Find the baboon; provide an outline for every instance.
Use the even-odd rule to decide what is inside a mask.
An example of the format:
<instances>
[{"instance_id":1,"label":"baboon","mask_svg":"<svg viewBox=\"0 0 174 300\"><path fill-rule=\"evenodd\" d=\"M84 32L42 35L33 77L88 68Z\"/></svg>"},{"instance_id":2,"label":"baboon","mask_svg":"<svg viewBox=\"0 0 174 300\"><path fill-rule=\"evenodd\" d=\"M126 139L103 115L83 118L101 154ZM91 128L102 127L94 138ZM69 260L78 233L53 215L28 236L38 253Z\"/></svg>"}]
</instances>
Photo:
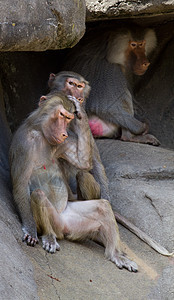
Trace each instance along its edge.
<instances>
[{"instance_id":1,"label":"baboon","mask_svg":"<svg viewBox=\"0 0 174 300\"><path fill-rule=\"evenodd\" d=\"M70 51L70 55L66 58L66 62L63 66L63 69L78 72L90 82L91 88L91 92L86 104L86 109L89 119L89 124L94 137L120 138L121 140L134 142L151 144L156 146L161 143L152 135L148 134L148 125L135 118L132 97L127 79L133 73L137 75L143 75L149 67L150 63L147 57L156 47L157 40L154 30L147 28L143 28L132 25L132 26L120 28L114 31L114 29L100 32L95 32L84 37L80 43Z\"/></svg>"},{"instance_id":2,"label":"baboon","mask_svg":"<svg viewBox=\"0 0 174 300\"><path fill-rule=\"evenodd\" d=\"M120 268L125 268L136 273L138 269L137 264L126 257L121 250L120 240L118 228L109 201L104 199L81 201L68 201L68 185L64 171L61 164L61 159L66 160L78 169L86 170L90 170L92 157L90 141L90 132L87 116L80 102L73 97L69 100L66 96L54 93L41 98L40 106L27 118L14 135L10 149L10 156L11 174L13 186L13 196L21 217L22 222L23 238L29 245L34 246L38 241L37 233L41 235L43 247L46 251L53 253L60 248L57 240L65 238L72 240L78 240L86 238L90 238L103 244L105 248L105 256ZM68 134L66 128L73 118L77 118L73 125L75 134Z\"/></svg>"},{"instance_id":3,"label":"baboon","mask_svg":"<svg viewBox=\"0 0 174 300\"><path fill-rule=\"evenodd\" d=\"M78 199L82 199L86 200L103 198L100 195L105 195L107 200L110 200L107 178L101 161L98 149L96 145L92 136L90 135L89 145L91 145L92 165L90 171L78 170L70 165L67 161L61 159L61 165L64 169L64 171L67 175L68 178L70 174L76 175L77 183L77 193ZM80 75L76 73L68 71L63 71L56 74L51 73L49 78L48 85L52 93L58 92L62 92L66 95L71 99L75 98L81 105L85 106L86 99L89 95L90 90L89 83ZM149 245L159 253L163 255L170 256L174 254L167 251L167 250L130 222L125 218L116 212L114 212L117 221L123 225L135 234ZM72 127L74 120L70 124L71 129L74 133L76 129Z\"/></svg>"},{"instance_id":4,"label":"baboon","mask_svg":"<svg viewBox=\"0 0 174 300\"><path fill-rule=\"evenodd\" d=\"M62 161L62 163L65 167L65 169L71 170L72 175L71 178L76 176L77 180L77 191L78 199L83 199L87 200L94 199L98 199L102 198L110 201L110 198L108 185L108 181L103 164L102 164L99 152L96 144L91 133L89 141L91 145L92 157L92 169L88 172L82 170L78 171L71 166L67 166L68 163L66 161ZM85 106L86 100L89 95L91 89L89 83L80 75L73 72L69 72L63 71L56 74L51 73L49 77L48 84L50 93L58 92L62 92L69 97L75 97L84 108ZM74 119L70 125L70 129L74 132L73 124L77 121Z\"/></svg>"}]
</instances>

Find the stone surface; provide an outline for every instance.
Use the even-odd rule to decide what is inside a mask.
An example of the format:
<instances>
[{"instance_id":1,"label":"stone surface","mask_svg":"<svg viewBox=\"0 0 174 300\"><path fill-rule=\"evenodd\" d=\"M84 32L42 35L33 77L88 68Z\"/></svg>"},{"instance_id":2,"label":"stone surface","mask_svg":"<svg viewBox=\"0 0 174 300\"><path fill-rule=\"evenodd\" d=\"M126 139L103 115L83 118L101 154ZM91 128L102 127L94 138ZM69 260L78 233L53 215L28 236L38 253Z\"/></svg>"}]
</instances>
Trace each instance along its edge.
<instances>
[{"instance_id":1,"label":"stone surface","mask_svg":"<svg viewBox=\"0 0 174 300\"><path fill-rule=\"evenodd\" d=\"M71 47L76 44L83 35L85 30L85 23L86 9L84 0L75 0L71 1L65 0L31 0L27 1L21 0L6 0L5 2L1 0L0 7L0 31L1 35L0 44L0 51L44 51L48 49L61 49L67 47Z\"/></svg>"},{"instance_id":2,"label":"stone surface","mask_svg":"<svg viewBox=\"0 0 174 300\"><path fill-rule=\"evenodd\" d=\"M165 12L168 17L173 14L174 4L172 0L163 1L165 0L152 0L144 1L138 0L134 1L124 0L109 0L111 1L103 0L99 0L101 1L96 0L92 1L93 0L86 0L87 12L87 21L91 21L98 20L118 18L130 17L149 17L153 15L154 16L162 16Z\"/></svg>"},{"instance_id":3,"label":"stone surface","mask_svg":"<svg viewBox=\"0 0 174 300\"><path fill-rule=\"evenodd\" d=\"M0 237L1 239L0 248L0 298L3 300L7 299L20 300L29 299L34 300L38 299L37 294L37 290L33 275L33 268L31 263L29 259L22 250L20 245L21 237L21 226L15 210L12 203L12 199L10 179L9 173L8 158L8 151L10 140L10 132L7 123L5 115L2 89L0 85L0 157Z\"/></svg>"},{"instance_id":4,"label":"stone surface","mask_svg":"<svg viewBox=\"0 0 174 300\"><path fill-rule=\"evenodd\" d=\"M109 140L98 140L97 144L100 150L101 156L109 181L112 205L114 209L134 223L138 227L151 236L152 238L172 252L174 248L174 237L173 233L174 219L174 199L173 195L174 159L174 151L163 149L163 148L140 144L117 141Z\"/></svg>"},{"instance_id":5,"label":"stone surface","mask_svg":"<svg viewBox=\"0 0 174 300\"><path fill-rule=\"evenodd\" d=\"M12 300L22 300L27 299L38 300L36 283L35 283L33 275L33 267L29 259L25 254L20 245L15 238L9 225L7 226L4 222L0 221L0 231L1 235L0 252L1 253L0 264L0 298L3 300L7 299ZM12 226L16 226L17 222L13 220ZM6 218L6 224L8 221L8 216L9 215L5 214ZM21 227L17 226L19 231L20 233L20 228ZM5 212L2 209L1 212Z\"/></svg>"},{"instance_id":6,"label":"stone surface","mask_svg":"<svg viewBox=\"0 0 174 300\"><path fill-rule=\"evenodd\" d=\"M172 296L174 291L173 286L173 282L174 270L173 265L174 259L160 256L132 234L122 227L120 227L121 237L124 242L124 251L132 258L136 261L139 266L139 272L134 274L124 270L120 270L112 263L104 258L104 248L92 242L76 243L65 241L60 241L60 251L52 255L46 253L39 244L35 248L27 247L24 243L22 248L29 256L34 267L34 272L35 278L38 288L38 296L40 300L56 299L67 300L120 300L141 300L145 299L150 300L162 300L167 299L172 300Z\"/></svg>"}]
</instances>

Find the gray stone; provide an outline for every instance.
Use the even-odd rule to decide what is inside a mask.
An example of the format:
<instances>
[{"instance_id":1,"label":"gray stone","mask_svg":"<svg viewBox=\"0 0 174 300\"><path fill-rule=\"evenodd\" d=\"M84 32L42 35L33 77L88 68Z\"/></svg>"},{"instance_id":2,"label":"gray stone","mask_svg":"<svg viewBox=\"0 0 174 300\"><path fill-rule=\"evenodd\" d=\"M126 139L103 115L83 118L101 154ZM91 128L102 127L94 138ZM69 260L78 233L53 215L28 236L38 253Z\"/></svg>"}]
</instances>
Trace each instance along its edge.
<instances>
[{"instance_id":1,"label":"gray stone","mask_svg":"<svg viewBox=\"0 0 174 300\"><path fill-rule=\"evenodd\" d=\"M134 235L124 228L120 227L121 238L124 243L124 250L130 257L136 261L139 267L139 272L134 274L124 270L119 270L112 262L108 261L104 258L104 248L93 242L75 243L64 240L59 242L61 249L53 255L45 253L39 244L35 248L28 247L24 244L22 248L26 251L32 261L36 281L38 288L38 295L40 300L56 299L67 300L119 300L141 300L148 299L148 295L151 294L150 300L168 300L167 295L172 295L173 287L173 281L172 260L158 254L142 242ZM153 298L153 295L158 295L159 291L167 298Z\"/></svg>"},{"instance_id":2,"label":"gray stone","mask_svg":"<svg viewBox=\"0 0 174 300\"><path fill-rule=\"evenodd\" d=\"M30 261L21 248L20 244L17 241L12 233L12 230L4 222L0 221L0 237L1 235L0 251L1 255L0 260L0 296L1 300L6 300L4 299L13 300L22 300L27 299L36 300L38 299L37 292L36 284L34 280L33 273L33 267ZM11 226L16 226L18 222L13 222ZM8 222L7 213L6 215L6 222ZM19 231L20 227L17 226Z\"/></svg>"},{"instance_id":3,"label":"gray stone","mask_svg":"<svg viewBox=\"0 0 174 300\"><path fill-rule=\"evenodd\" d=\"M0 42L0 51L44 51L48 49L61 49L67 47L71 47L76 44L83 35L85 31L85 23L86 9L84 0L77 1L59 0L31 0L27 1L19 0L7 0L5 1L1 1L0 6L0 33L1 37Z\"/></svg>"},{"instance_id":4,"label":"gray stone","mask_svg":"<svg viewBox=\"0 0 174 300\"><path fill-rule=\"evenodd\" d=\"M174 281L169 279L174 278L174 268L173 266L169 266L165 268L164 269L162 273L162 274L158 280L156 286L153 287L147 298L149 300L165 300L163 299L169 300L173 300L174 298Z\"/></svg>"},{"instance_id":5,"label":"gray stone","mask_svg":"<svg viewBox=\"0 0 174 300\"><path fill-rule=\"evenodd\" d=\"M31 263L29 259L22 250L20 245L21 241L21 226L12 202L11 186L10 181L8 161L8 151L10 140L10 133L5 116L4 109L3 98L2 90L0 85L0 157L0 237L1 239L0 246L0 298L3 300L7 299L10 300L38 299L37 294L37 290L33 275L33 268Z\"/></svg>"},{"instance_id":6,"label":"gray stone","mask_svg":"<svg viewBox=\"0 0 174 300\"><path fill-rule=\"evenodd\" d=\"M126 217L138 227L151 236L152 238L165 247L171 252L174 250L174 237L173 233L174 221L174 191L173 187L174 167L174 151L163 149L163 148L140 144L109 140L98 140L97 144L100 150L102 160L106 169L107 177L108 175L112 202L112 207L121 214Z\"/></svg>"},{"instance_id":7,"label":"gray stone","mask_svg":"<svg viewBox=\"0 0 174 300\"><path fill-rule=\"evenodd\" d=\"M86 0L87 14L87 21L101 20L106 19L110 19L128 17L129 18L143 17L158 16L162 17L164 13L168 14L169 19L170 18L170 14L173 15L174 3L172 0L166 0L168 1L162 0L135 1L123 0L109 0L111 1L103 0L99 0L101 1L96 0L92 1L93 0Z\"/></svg>"}]
</instances>

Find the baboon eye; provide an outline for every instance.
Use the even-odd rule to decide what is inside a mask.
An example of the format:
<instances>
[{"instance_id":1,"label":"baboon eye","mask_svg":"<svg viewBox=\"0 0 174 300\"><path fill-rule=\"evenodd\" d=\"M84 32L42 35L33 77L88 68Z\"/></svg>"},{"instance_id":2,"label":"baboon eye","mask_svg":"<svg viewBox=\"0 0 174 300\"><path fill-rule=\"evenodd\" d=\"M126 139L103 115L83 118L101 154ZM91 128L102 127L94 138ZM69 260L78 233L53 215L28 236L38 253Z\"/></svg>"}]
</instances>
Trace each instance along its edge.
<instances>
[{"instance_id":1,"label":"baboon eye","mask_svg":"<svg viewBox=\"0 0 174 300\"><path fill-rule=\"evenodd\" d=\"M61 111L60 113L60 116L63 117L64 117L64 115Z\"/></svg>"},{"instance_id":2,"label":"baboon eye","mask_svg":"<svg viewBox=\"0 0 174 300\"><path fill-rule=\"evenodd\" d=\"M78 85L76 86L80 89L84 87L82 85Z\"/></svg>"},{"instance_id":3,"label":"baboon eye","mask_svg":"<svg viewBox=\"0 0 174 300\"><path fill-rule=\"evenodd\" d=\"M71 81L69 81L69 83L71 86L75 84Z\"/></svg>"},{"instance_id":4,"label":"baboon eye","mask_svg":"<svg viewBox=\"0 0 174 300\"><path fill-rule=\"evenodd\" d=\"M132 47L136 47L138 45L135 43L131 43L131 44Z\"/></svg>"}]
</instances>

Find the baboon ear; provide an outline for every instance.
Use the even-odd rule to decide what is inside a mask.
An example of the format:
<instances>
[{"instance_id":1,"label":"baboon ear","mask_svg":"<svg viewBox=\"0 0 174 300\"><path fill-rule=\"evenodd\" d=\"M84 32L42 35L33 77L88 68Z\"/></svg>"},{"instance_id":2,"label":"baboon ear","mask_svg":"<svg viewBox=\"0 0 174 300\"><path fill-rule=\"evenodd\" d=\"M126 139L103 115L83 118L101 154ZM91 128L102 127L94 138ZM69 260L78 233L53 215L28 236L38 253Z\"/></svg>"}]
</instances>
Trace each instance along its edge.
<instances>
[{"instance_id":1,"label":"baboon ear","mask_svg":"<svg viewBox=\"0 0 174 300\"><path fill-rule=\"evenodd\" d=\"M48 82L48 86L51 87L51 83L52 83L56 76L54 73L50 73Z\"/></svg>"},{"instance_id":2,"label":"baboon ear","mask_svg":"<svg viewBox=\"0 0 174 300\"><path fill-rule=\"evenodd\" d=\"M47 97L43 95L43 96L40 97L40 100L38 105L40 106L44 104L47 99Z\"/></svg>"}]
</instances>

